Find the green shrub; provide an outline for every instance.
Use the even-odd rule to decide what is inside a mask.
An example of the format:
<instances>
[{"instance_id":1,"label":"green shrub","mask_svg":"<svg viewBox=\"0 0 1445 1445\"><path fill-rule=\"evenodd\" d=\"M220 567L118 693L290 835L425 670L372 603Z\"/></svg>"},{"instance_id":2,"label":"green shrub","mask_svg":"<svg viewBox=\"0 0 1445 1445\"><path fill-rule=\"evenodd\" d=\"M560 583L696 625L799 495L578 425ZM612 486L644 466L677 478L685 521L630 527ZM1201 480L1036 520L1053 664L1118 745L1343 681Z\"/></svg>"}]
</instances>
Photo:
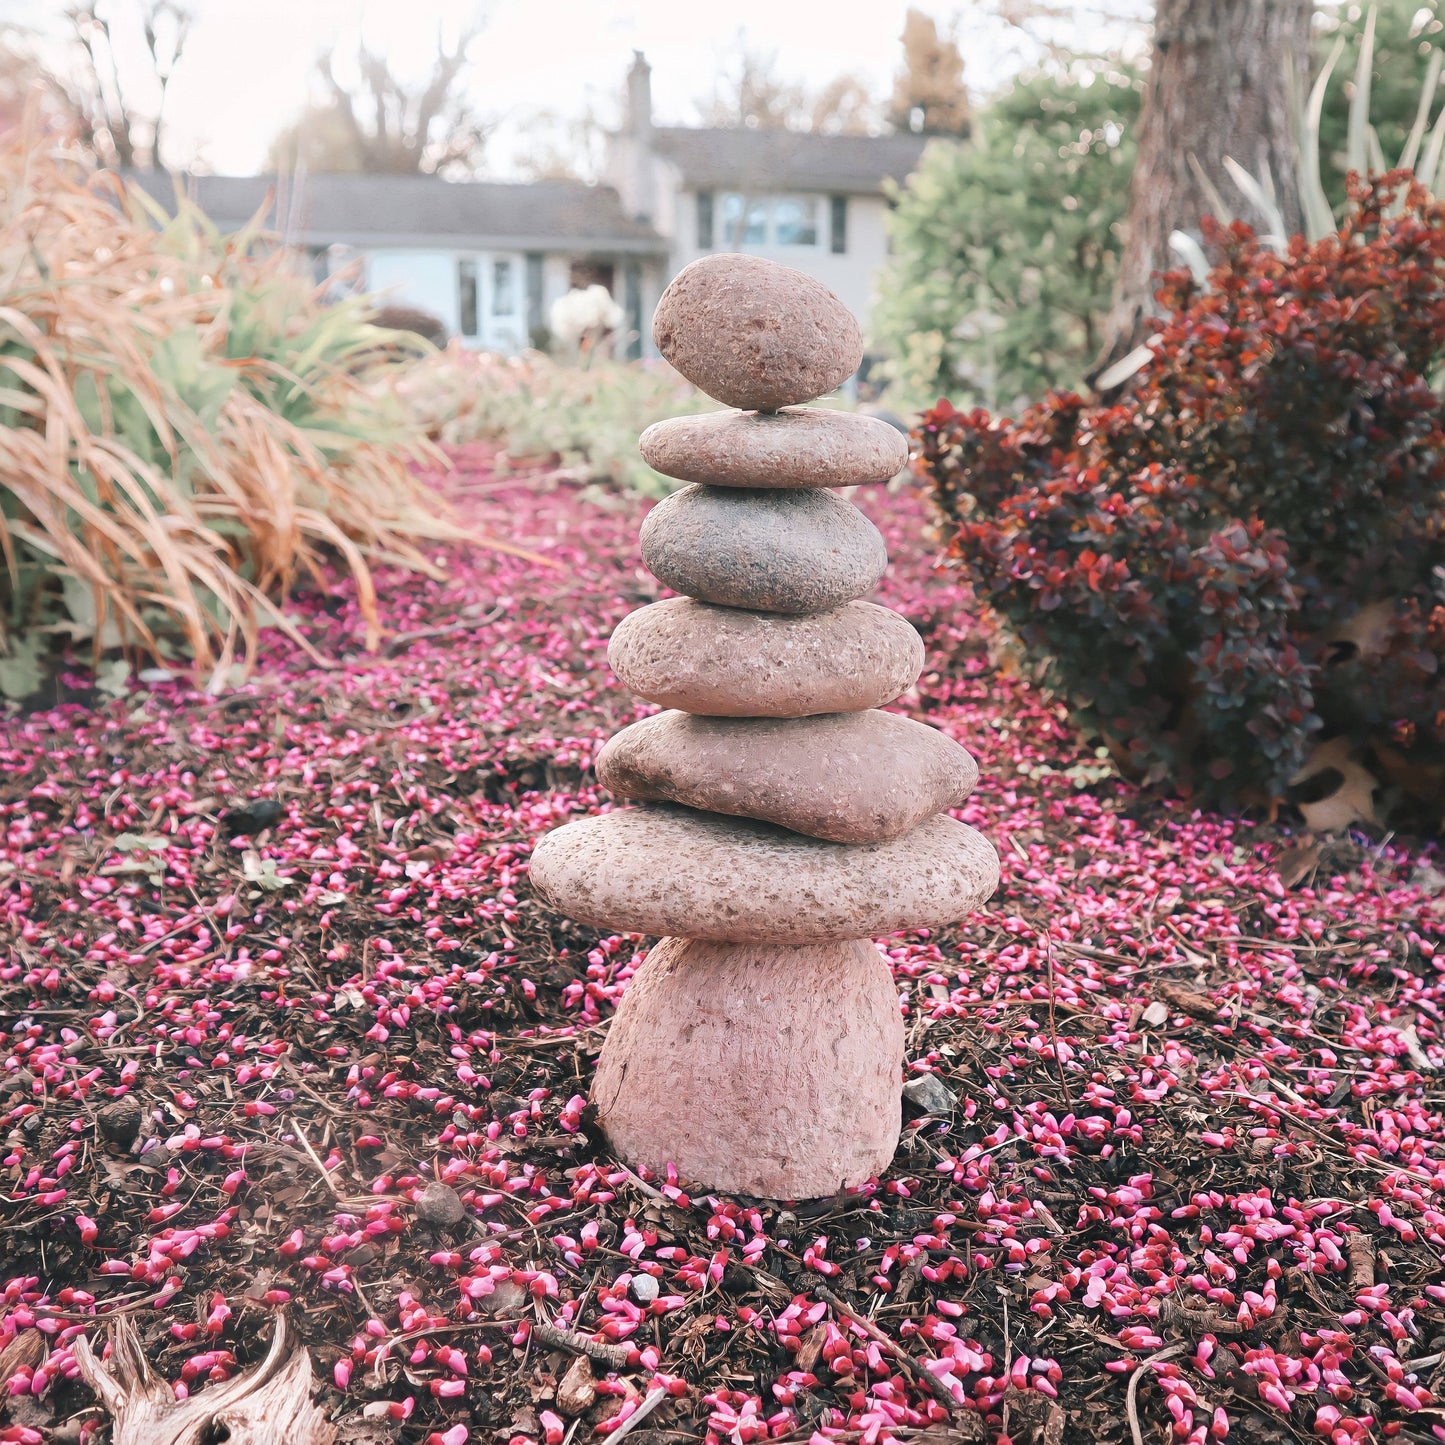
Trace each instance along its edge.
<instances>
[{"instance_id":1,"label":"green shrub","mask_svg":"<svg viewBox=\"0 0 1445 1445\"><path fill-rule=\"evenodd\" d=\"M606 482L657 497L681 484L648 468L638 453L638 436L652 422L713 406L666 365L598 360L587 366L564 363L534 352L515 357L468 351L455 344L445 351L414 364L394 387L416 421L433 438L451 446L481 441L496 443L512 461L530 464L541 461L576 471L589 480Z\"/></svg>"},{"instance_id":2,"label":"green shrub","mask_svg":"<svg viewBox=\"0 0 1445 1445\"><path fill-rule=\"evenodd\" d=\"M1216 236L1221 256L1203 288L1182 272L1165 278L1153 358L1120 401L1109 406L1057 394L1009 422L939 404L919 427L922 464L951 528L951 550L1050 685L1103 735L1124 767L1138 776L1237 801L1283 794L1317 729L1371 749L1380 773L1429 796L1445 753L1445 411L1430 383L1445 359L1445 208L1413 186L1395 211L1400 176L1354 186L1354 207L1338 234L1312 244L1296 237L1284 256L1265 249L1243 225Z\"/></svg>"},{"instance_id":3,"label":"green shrub","mask_svg":"<svg viewBox=\"0 0 1445 1445\"><path fill-rule=\"evenodd\" d=\"M968 143L933 142L899 198L891 223L892 257L882 276L872 321L903 402L917 405L943 395L996 408L1016 406L1051 387L1077 386L1097 352L1097 324L1109 306L1134 154L1133 127L1139 103L1139 81L1115 69L1087 70L1080 61L1064 79L1049 74L1021 83L986 111Z\"/></svg>"},{"instance_id":4,"label":"green shrub","mask_svg":"<svg viewBox=\"0 0 1445 1445\"><path fill-rule=\"evenodd\" d=\"M1344 40L1345 74L1337 78L1326 95L1319 126L1319 152L1323 184L1329 200L1337 209L1345 203L1350 109L1357 91L1351 77L1354 57L1359 54L1370 7L1376 11L1368 116L1388 165L1400 158L1417 115L1432 51L1439 49L1443 29L1439 0L1382 0L1373 7L1350 6L1324 12L1325 25L1320 32L1320 61L1338 40Z\"/></svg>"}]
</instances>

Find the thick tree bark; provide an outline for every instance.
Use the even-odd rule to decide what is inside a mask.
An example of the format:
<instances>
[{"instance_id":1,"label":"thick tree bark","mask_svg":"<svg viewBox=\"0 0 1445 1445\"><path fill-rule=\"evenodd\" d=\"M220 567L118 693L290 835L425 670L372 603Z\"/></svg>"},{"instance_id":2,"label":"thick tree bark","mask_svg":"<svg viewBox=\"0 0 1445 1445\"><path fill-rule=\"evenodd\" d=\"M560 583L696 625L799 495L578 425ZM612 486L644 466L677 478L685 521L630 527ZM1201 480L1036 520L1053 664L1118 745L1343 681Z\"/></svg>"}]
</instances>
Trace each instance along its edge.
<instances>
[{"instance_id":1,"label":"thick tree bark","mask_svg":"<svg viewBox=\"0 0 1445 1445\"><path fill-rule=\"evenodd\" d=\"M1222 164L1227 156L1260 178L1268 168L1288 230L1300 229L1297 179L1299 137L1288 75L1293 69L1297 96L1307 93L1313 0L1156 0L1151 70L1141 116L1122 261L1112 311L1105 325L1099 367L1105 367L1139 343L1142 321L1152 308L1157 273L1175 264L1169 253L1168 236L1177 229L1198 237L1201 220L1214 210L1190 157L1232 209L1258 223Z\"/></svg>"}]
</instances>

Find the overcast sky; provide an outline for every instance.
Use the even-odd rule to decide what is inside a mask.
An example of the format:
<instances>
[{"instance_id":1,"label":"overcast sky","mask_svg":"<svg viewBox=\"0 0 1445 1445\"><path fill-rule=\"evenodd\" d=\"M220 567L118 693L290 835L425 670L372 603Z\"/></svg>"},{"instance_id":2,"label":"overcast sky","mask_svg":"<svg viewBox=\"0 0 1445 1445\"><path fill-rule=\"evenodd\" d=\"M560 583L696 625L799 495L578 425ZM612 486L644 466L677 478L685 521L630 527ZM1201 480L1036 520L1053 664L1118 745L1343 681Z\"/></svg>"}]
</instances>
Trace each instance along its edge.
<instances>
[{"instance_id":1,"label":"overcast sky","mask_svg":"<svg viewBox=\"0 0 1445 1445\"><path fill-rule=\"evenodd\" d=\"M192 0L198 18L168 104L172 162L197 160L216 173L250 173L262 165L269 140L314 94L316 53L334 43L344 55L359 35L388 55L397 74L424 75L441 25L449 35L480 15L485 21L466 79L479 110L501 121L490 159L493 172L508 175L531 117L544 110L576 117L589 109L606 123L615 122L623 81L634 48L643 49L653 66L655 108L660 121L694 121L696 102L709 94L719 70L736 56L740 31L752 47L776 52L779 73L817 86L843 73L858 74L881 96L887 96L900 58L899 40L908 0L770 0L495 0L479 5L476 0ZM1037 52L1019 32L988 16L992 4L941 4L923 0L920 6L946 25L957 23L971 90L997 89ZM1099 20L1097 10L1143 17L1153 8L1148 0L1080 0L1073 19L1055 27L1057 40L1100 49L1143 30ZM0 0L0 17L54 32L62 30L63 0ZM111 0L120 11L130 0Z\"/></svg>"}]
</instances>

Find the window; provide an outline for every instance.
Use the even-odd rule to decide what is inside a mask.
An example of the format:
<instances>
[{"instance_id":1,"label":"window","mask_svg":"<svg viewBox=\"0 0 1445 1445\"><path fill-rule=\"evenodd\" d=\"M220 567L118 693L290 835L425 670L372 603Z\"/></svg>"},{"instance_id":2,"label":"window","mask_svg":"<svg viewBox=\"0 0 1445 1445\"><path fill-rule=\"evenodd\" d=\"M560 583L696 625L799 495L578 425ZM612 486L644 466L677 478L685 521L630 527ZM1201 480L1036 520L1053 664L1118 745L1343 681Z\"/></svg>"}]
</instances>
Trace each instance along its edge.
<instances>
[{"instance_id":1,"label":"window","mask_svg":"<svg viewBox=\"0 0 1445 1445\"><path fill-rule=\"evenodd\" d=\"M722 213L724 244L728 246L765 244L767 239L769 205L766 200L753 200L731 192L723 197Z\"/></svg>"},{"instance_id":2,"label":"window","mask_svg":"<svg viewBox=\"0 0 1445 1445\"><path fill-rule=\"evenodd\" d=\"M492 311L493 316L513 316L516 310L516 299L514 287L514 268L511 260L495 260L493 264Z\"/></svg>"},{"instance_id":3,"label":"window","mask_svg":"<svg viewBox=\"0 0 1445 1445\"><path fill-rule=\"evenodd\" d=\"M760 246L816 246L819 242L819 198L810 196L747 197L738 193L726 193L721 198L722 235L721 244L730 247L743 245Z\"/></svg>"},{"instance_id":4,"label":"window","mask_svg":"<svg viewBox=\"0 0 1445 1445\"><path fill-rule=\"evenodd\" d=\"M472 338L478 336L478 275L475 259L465 258L457 262L458 288L458 309L459 329L463 337Z\"/></svg>"},{"instance_id":5,"label":"window","mask_svg":"<svg viewBox=\"0 0 1445 1445\"><path fill-rule=\"evenodd\" d=\"M699 191L696 198L697 245L699 249L711 249L714 245L713 193L709 191Z\"/></svg>"},{"instance_id":6,"label":"window","mask_svg":"<svg viewBox=\"0 0 1445 1445\"><path fill-rule=\"evenodd\" d=\"M835 195L830 198L830 249L833 254L845 254L847 249L847 196Z\"/></svg>"},{"instance_id":7,"label":"window","mask_svg":"<svg viewBox=\"0 0 1445 1445\"><path fill-rule=\"evenodd\" d=\"M803 198L786 197L776 199L773 203L773 217L774 242L778 245L816 245L818 236L816 199L811 197Z\"/></svg>"}]
</instances>

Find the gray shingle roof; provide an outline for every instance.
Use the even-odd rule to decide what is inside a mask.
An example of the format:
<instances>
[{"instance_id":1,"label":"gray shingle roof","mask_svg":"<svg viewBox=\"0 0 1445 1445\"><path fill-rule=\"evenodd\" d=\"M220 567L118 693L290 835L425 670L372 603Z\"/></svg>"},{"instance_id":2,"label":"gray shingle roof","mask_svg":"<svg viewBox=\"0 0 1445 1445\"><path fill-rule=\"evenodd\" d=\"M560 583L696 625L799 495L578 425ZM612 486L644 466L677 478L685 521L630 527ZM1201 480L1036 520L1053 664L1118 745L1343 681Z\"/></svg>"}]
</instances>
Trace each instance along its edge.
<instances>
[{"instance_id":1,"label":"gray shingle roof","mask_svg":"<svg viewBox=\"0 0 1445 1445\"><path fill-rule=\"evenodd\" d=\"M816 134L778 129L658 127L653 132L655 150L676 165L689 185L706 188L763 188L863 194L880 193L885 177L901 182L913 171L927 142L925 137L909 135L865 136Z\"/></svg>"},{"instance_id":2,"label":"gray shingle roof","mask_svg":"<svg viewBox=\"0 0 1445 1445\"><path fill-rule=\"evenodd\" d=\"M323 246L336 242L403 245L441 240L518 249L566 248L663 254L667 246L652 227L625 214L615 189L562 180L533 183L449 182L428 176L316 174L295 181L290 177L187 176L180 184L222 229L238 228L273 198L266 226L296 243ZM170 176L135 172L129 177L165 205L174 197Z\"/></svg>"}]
</instances>

